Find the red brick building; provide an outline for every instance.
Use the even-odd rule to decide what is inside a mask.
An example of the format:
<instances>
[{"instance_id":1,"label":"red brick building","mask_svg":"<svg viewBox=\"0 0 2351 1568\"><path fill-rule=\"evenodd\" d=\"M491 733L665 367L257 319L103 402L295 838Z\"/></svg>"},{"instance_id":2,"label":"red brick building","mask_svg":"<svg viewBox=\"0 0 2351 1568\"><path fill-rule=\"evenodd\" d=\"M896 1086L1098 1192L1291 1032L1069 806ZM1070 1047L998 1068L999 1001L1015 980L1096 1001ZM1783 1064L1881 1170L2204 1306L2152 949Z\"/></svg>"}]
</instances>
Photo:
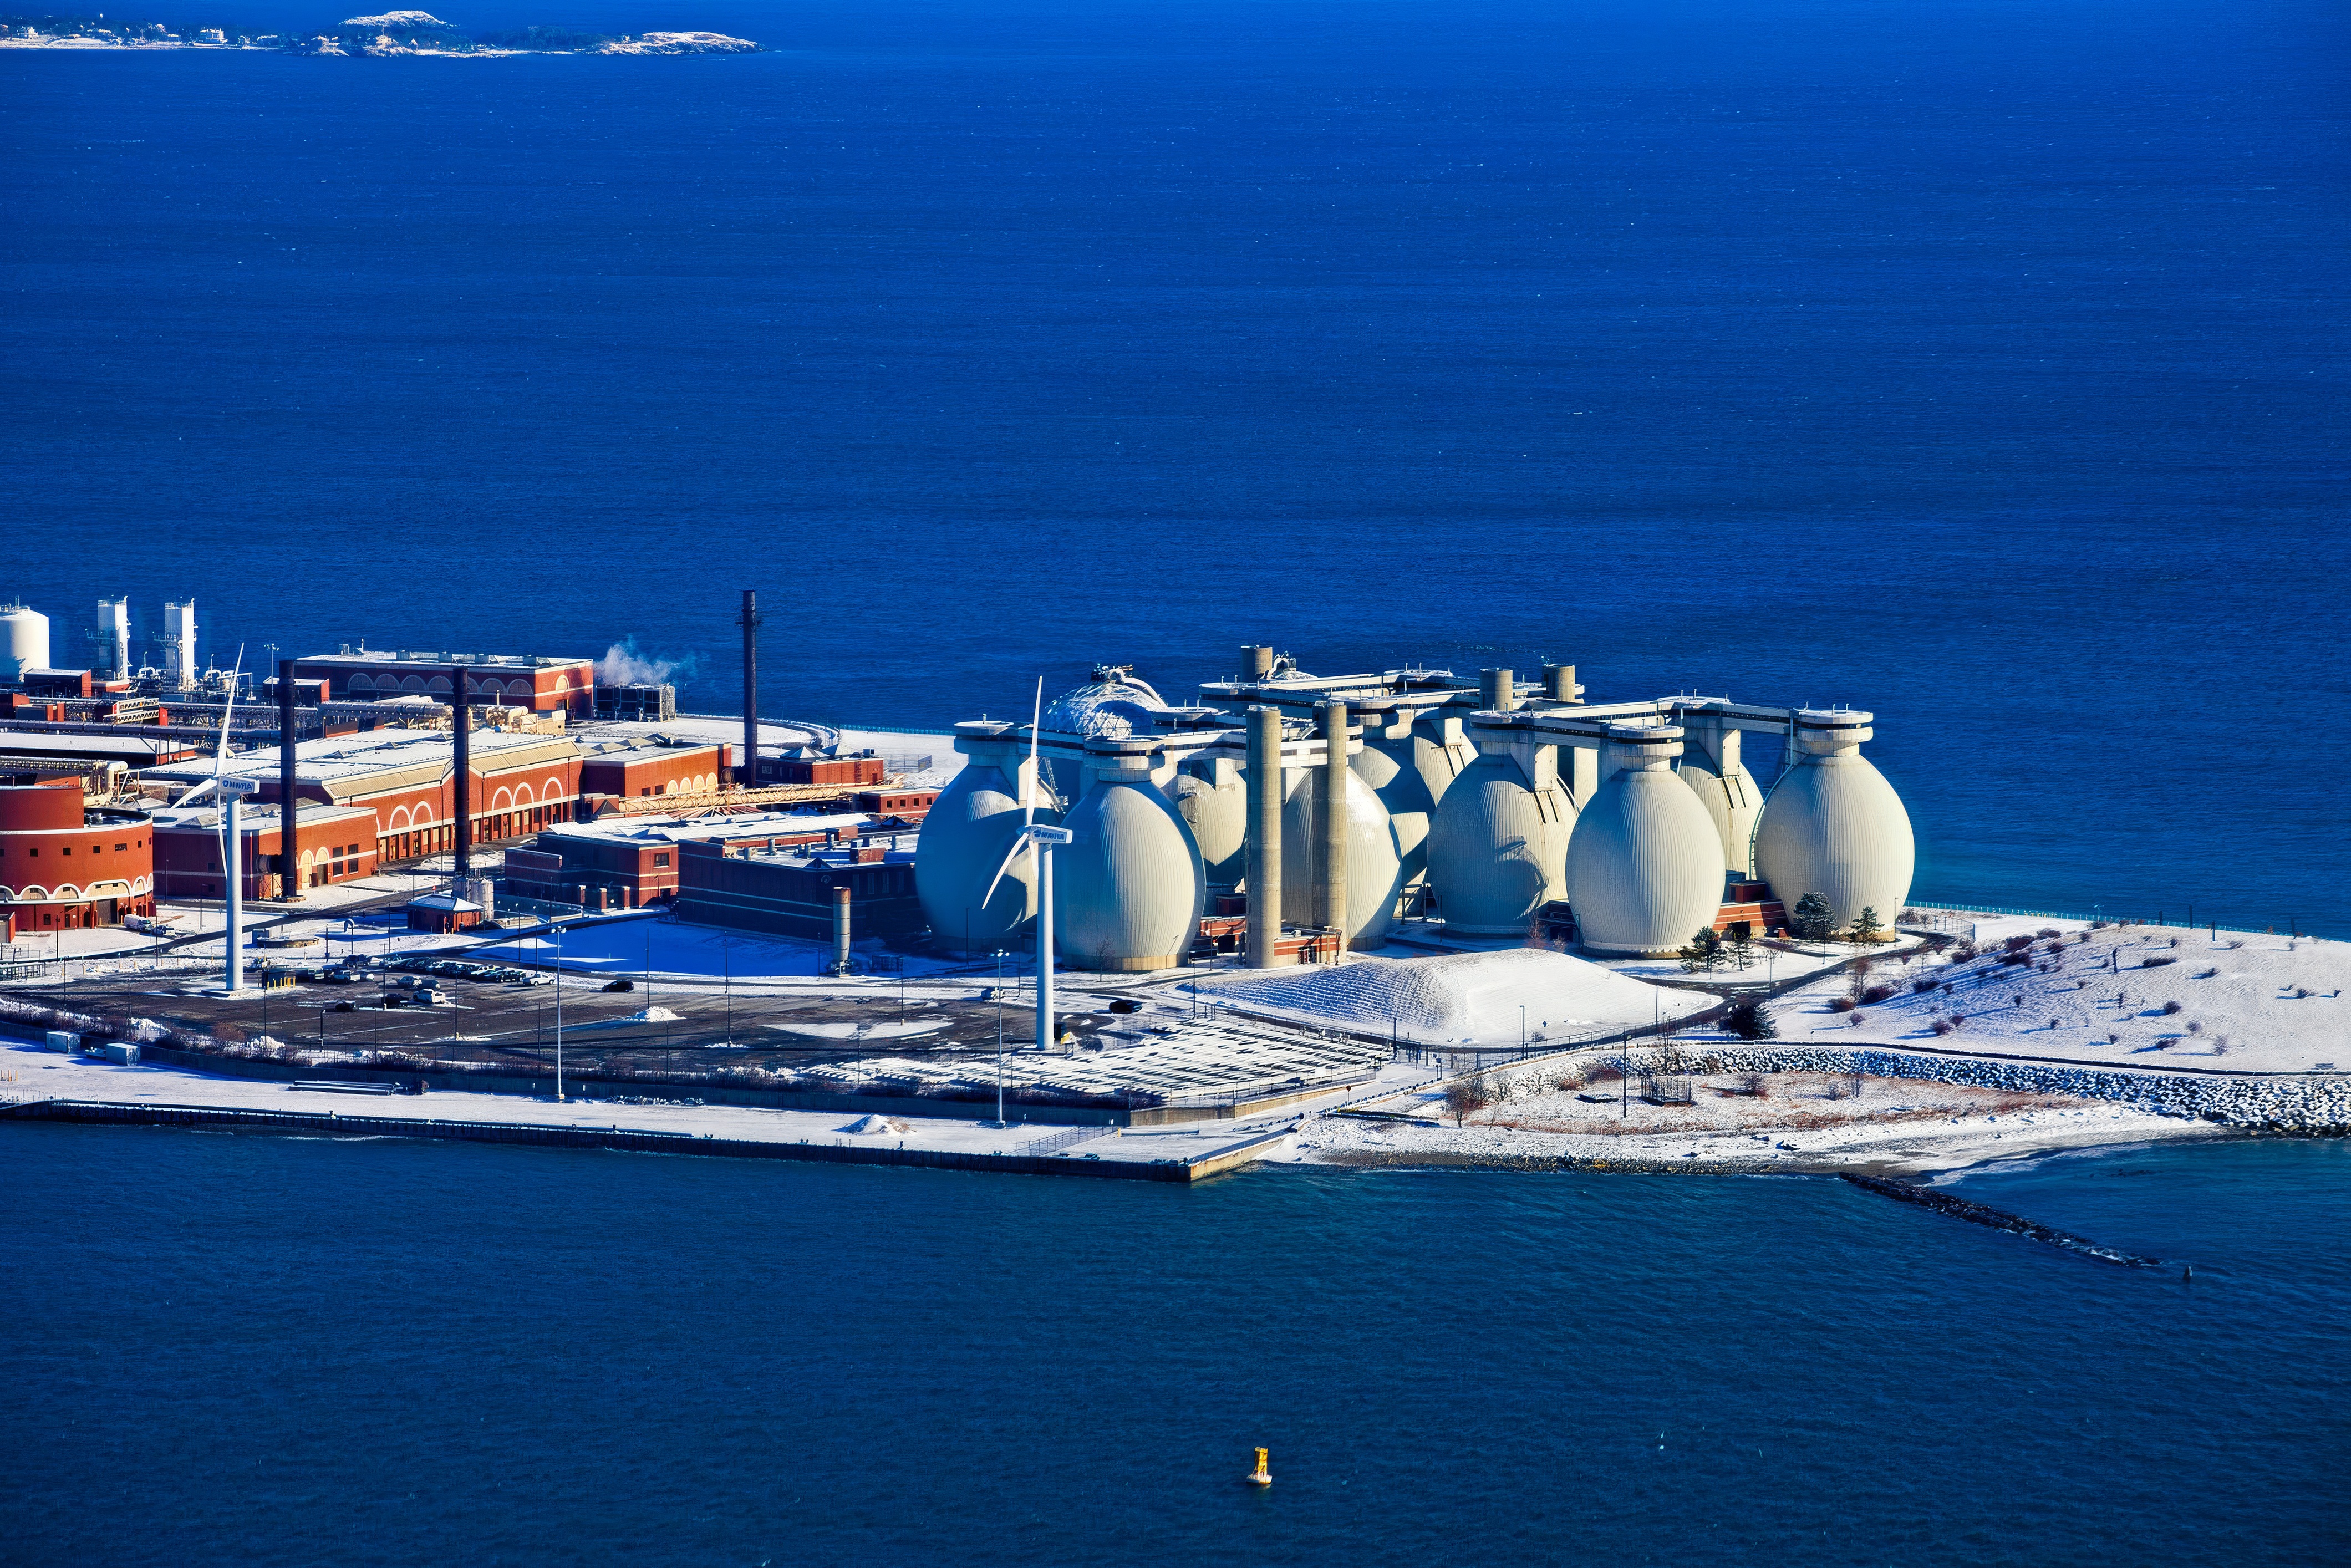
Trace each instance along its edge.
<instances>
[{"instance_id":1,"label":"red brick building","mask_svg":"<svg viewBox=\"0 0 2351 1568\"><path fill-rule=\"evenodd\" d=\"M821 847L757 849L700 840L680 846L683 876L676 918L695 923L821 941L832 936L836 904L835 889L851 890L851 938L914 936L926 927L914 883L914 853L869 842L829 851Z\"/></svg>"},{"instance_id":2,"label":"red brick building","mask_svg":"<svg viewBox=\"0 0 2351 1568\"><path fill-rule=\"evenodd\" d=\"M218 806L163 810L154 814L155 878L158 895L170 899L218 899L225 895ZM297 812L298 885L304 889L321 887L373 873L378 864L375 813L365 808L305 803ZM240 810L242 895L250 901L277 896L281 887L277 858L282 850L282 828L277 806L248 803Z\"/></svg>"},{"instance_id":3,"label":"red brick building","mask_svg":"<svg viewBox=\"0 0 2351 1568\"><path fill-rule=\"evenodd\" d=\"M595 664L589 659L516 655L484 655L442 652L371 652L348 648L338 653L298 659L294 674L298 681L324 681L336 701L367 701L403 695L427 695L447 700L453 691L452 667L465 668L467 691L475 699L541 712L564 712L580 719L592 714Z\"/></svg>"},{"instance_id":4,"label":"red brick building","mask_svg":"<svg viewBox=\"0 0 2351 1568\"><path fill-rule=\"evenodd\" d=\"M376 854L387 863L454 849L455 799L453 737L445 731L392 729L300 742L297 748L298 800L366 809L376 815ZM472 832L476 845L520 838L571 820L577 808L581 755L569 737L477 730L470 739ZM277 800L279 782L277 754L270 747L230 758L227 772L254 779L262 803ZM212 774L210 758L150 769L145 776L191 787Z\"/></svg>"},{"instance_id":5,"label":"red brick building","mask_svg":"<svg viewBox=\"0 0 2351 1568\"><path fill-rule=\"evenodd\" d=\"M90 803L77 775L33 782L0 785L0 936L8 940L40 932L119 925L125 915L152 915L154 906L152 825L144 812Z\"/></svg>"},{"instance_id":6,"label":"red brick building","mask_svg":"<svg viewBox=\"0 0 2351 1568\"><path fill-rule=\"evenodd\" d=\"M580 793L626 798L714 792L728 776L732 747L721 745L674 745L650 741L591 751L582 758Z\"/></svg>"},{"instance_id":7,"label":"red brick building","mask_svg":"<svg viewBox=\"0 0 2351 1568\"><path fill-rule=\"evenodd\" d=\"M765 850L852 842L887 831L887 824L866 813L808 816L760 813L686 821L637 818L579 824L541 832L529 846L508 850L504 862L506 891L515 896L600 908L633 907L675 899L681 888L681 844L713 841L732 850Z\"/></svg>"}]
</instances>

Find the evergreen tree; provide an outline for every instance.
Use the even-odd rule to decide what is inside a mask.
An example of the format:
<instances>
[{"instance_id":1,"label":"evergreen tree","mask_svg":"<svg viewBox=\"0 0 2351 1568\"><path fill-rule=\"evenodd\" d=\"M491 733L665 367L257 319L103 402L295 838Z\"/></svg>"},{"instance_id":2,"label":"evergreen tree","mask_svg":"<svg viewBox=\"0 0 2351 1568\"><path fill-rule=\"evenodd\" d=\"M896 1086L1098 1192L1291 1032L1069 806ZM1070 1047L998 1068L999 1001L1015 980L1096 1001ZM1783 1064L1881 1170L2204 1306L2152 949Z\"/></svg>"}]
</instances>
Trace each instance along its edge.
<instances>
[{"instance_id":1,"label":"evergreen tree","mask_svg":"<svg viewBox=\"0 0 2351 1568\"><path fill-rule=\"evenodd\" d=\"M1742 996L1733 1000L1724 1018L1723 1026L1726 1031L1740 1039L1753 1040L1777 1038L1776 1026L1761 998L1755 996Z\"/></svg>"},{"instance_id":2,"label":"evergreen tree","mask_svg":"<svg viewBox=\"0 0 2351 1568\"><path fill-rule=\"evenodd\" d=\"M1690 943L1677 951L1685 972L1703 972L1710 976L1722 960L1723 939L1709 926L1695 933Z\"/></svg>"},{"instance_id":3,"label":"evergreen tree","mask_svg":"<svg viewBox=\"0 0 2351 1568\"><path fill-rule=\"evenodd\" d=\"M1834 935L1835 928L1833 910L1824 896L1817 892L1808 892L1800 898L1791 915L1791 927L1795 936L1806 940L1823 940Z\"/></svg>"},{"instance_id":4,"label":"evergreen tree","mask_svg":"<svg viewBox=\"0 0 2351 1568\"><path fill-rule=\"evenodd\" d=\"M1726 956L1734 966L1742 971L1751 967L1753 956L1751 923L1745 921L1731 923L1726 933Z\"/></svg>"},{"instance_id":5,"label":"evergreen tree","mask_svg":"<svg viewBox=\"0 0 2351 1568\"><path fill-rule=\"evenodd\" d=\"M1872 906L1865 906L1849 929L1850 938L1856 943L1868 943L1879 941L1883 936L1879 917Z\"/></svg>"}]
</instances>

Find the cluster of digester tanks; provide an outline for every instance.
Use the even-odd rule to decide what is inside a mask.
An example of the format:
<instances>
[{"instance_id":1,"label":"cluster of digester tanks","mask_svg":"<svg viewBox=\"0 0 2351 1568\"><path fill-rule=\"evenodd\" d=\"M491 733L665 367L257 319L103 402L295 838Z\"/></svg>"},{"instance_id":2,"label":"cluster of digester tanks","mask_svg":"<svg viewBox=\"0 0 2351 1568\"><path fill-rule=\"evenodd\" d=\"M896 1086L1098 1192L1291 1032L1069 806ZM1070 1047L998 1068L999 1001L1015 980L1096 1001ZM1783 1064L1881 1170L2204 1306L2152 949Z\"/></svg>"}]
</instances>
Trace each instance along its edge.
<instances>
[{"instance_id":1,"label":"cluster of digester tanks","mask_svg":"<svg viewBox=\"0 0 2351 1568\"><path fill-rule=\"evenodd\" d=\"M1032 727L983 719L955 727L966 766L928 812L918 842L916 886L934 936L946 948L976 954L1026 948L1038 906L1026 856L994 883L1027 810L1072 833L1056 861L1057 956L1078 968L1133 972L1186 963L1211 903L1246 898L1249 963L1284 963L1283 931L1341 932L1348 947L1379 947L1398 920L1431 915L1466 937L1522 936L1548 905L1567 904L1585 949L1606 955L1667 955L1715 923L1729 884L1761 880L1787 908L1817 893L1841 925L1871 910L1886 922L1905 904L1915 862L1911 827L1898 796L1858 748L1873 735L1869 713L1766 707L1696 695L1587 706L1570 665L1546 666L1540 688L1522 694L1510 671L1488 670L1474 689L1437 670L1318 678L1251 646L1239 680L1204 685L1200 706L1173 706L1127 669L1109 666L1050 704ZM1741 760L1747 733L1775 738L1782 765L1767 798Z\"/></svg>"}]
</instances>

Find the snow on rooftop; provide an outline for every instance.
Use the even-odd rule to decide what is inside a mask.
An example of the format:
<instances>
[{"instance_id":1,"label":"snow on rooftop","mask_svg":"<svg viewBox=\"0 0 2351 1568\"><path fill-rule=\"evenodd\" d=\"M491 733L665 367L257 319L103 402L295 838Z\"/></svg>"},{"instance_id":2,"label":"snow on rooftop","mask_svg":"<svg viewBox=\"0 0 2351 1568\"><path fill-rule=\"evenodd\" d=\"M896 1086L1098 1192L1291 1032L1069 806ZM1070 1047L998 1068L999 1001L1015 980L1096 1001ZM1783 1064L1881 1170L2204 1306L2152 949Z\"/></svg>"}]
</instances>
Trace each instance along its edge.
<instances>
[{"instance_id":1,"label":"snow on rooftop","mask_svg":"<svg viewBox=\"0 0 2351 1568\"><path fill-rule=\"evenodd\" d=\"M1215 998L1244 1009L1385 1032L1391 1030L1417 1041L1518 1042L1522 1023L1529 1037L1625 1028L1704 1010L1709 999L1688 992L1663 989L1565 954L1542 949L1520 948L1395 960L1360 956L1342 966L1311 966L1260 974L1214 988Z\"/></svg>"}]
</instances>

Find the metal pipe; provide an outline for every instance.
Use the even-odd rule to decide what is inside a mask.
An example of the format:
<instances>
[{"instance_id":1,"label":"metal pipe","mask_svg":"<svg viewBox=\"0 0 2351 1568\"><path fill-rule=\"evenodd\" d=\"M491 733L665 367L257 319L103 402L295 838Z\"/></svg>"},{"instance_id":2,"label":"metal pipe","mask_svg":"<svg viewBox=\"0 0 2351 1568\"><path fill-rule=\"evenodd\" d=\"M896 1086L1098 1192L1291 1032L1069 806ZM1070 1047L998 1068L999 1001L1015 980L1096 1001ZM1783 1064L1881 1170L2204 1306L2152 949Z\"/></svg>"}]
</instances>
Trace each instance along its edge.
<instances>
[{"instance_id":1,"label":"metal pipe","mask_svg":"<svg viewBox=\"0 0 2351 1568\"><path fill-rule=\"evenodd\" d=\"M453 711L455 820L453 893L462 898L464 883L469 877L472 842L470 758L471 703L466 685L466 672L462 665L453 667Z\"/></svg>"},{"instance_id":2,"label":"metal pipe","mask_svg":"<svg viewBox=\"0 0 2351 1568\"><path fill-rule=\"evenodd\" d=\"M1325 756L1322 781L1321 841L1314 905L1317 925L1339 931L1339 946L1343 951L1349 941L1347 866L1349 834L1348 789L1348 710L1346 703L1335 700L1324 705L1322 714Z\"/></svg>"},{"instance_id":3,"label":"metal pipe","mask_svg":"<svg viewBox=\"0 0 2351 1568\"><path fill-rule=\"evenodd\" d=\"M833 925L834 956L831 973L837 975L851 974L852 928L852 889L845 881L836 885L833 890Z\"/></svg>"},{"instance_id":4,"label":"metal pipe","mask_svg":"<svg viewBox=\"0 0 2351 1568\"><path fill-rule=\"evenodd\" d=\"M1277 966L1281 907L1281 718L1278 708L1259 704L1247 709L1249 815L1246 827L1247 926L1246 960L1249 967L1260 968Z\"/></svg>"},{"instance_id":5,"label":"metal pipe","mask_svg":"<svg viewBox=\"0 0 2351 1568\"><path fill-rule=\"evenodd\" d=\"M298 720L294 686L295 660L282 658L278 664L279 753L278 813L280 846L279 869L279 898L283 901L298 900L302 895L298 846L296 751Z\"/></svg>"},{"instance_id":6,"label":"metal pipe","mask_svg":"<svg viewBox=\"0 0 2351 1568\"><path fill-rule=\"evenodd\" d=\"M758 652L757 631L762 618L757 608L756 591L747 590L742 591L742 608L737 622L743 632L743 748L737 770L737 781L746 789L758 787Z\"/></svg>"}]
</instances>

